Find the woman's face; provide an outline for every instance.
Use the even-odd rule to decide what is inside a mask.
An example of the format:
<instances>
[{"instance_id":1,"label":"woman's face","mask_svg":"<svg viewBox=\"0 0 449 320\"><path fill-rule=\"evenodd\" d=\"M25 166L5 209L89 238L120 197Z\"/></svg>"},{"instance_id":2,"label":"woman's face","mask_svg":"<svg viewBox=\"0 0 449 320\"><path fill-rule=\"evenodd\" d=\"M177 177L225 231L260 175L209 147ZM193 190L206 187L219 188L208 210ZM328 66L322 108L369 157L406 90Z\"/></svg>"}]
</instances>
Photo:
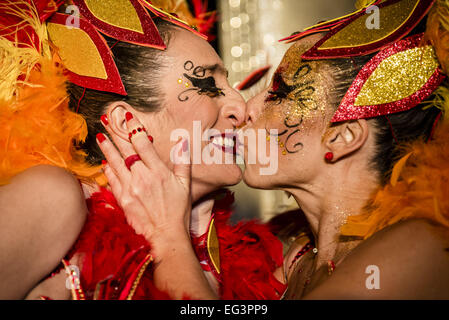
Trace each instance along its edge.
<instances>
[{"instance_id":1,"label":"woman's face","mask_svg":"<svg viewBox=\"0 0 449 320\"><path fill-rule=\"evenodd\" d=\"M323 135L326 131L330 118L329 112L326 107L327 101L326 83L329 83L328 73L324 64L316 61L302 61L301 56L318 38L309 36L305 41L300 41L292 45L285 55L274 75L269 87L248 102L248 111L249 123L244 129L249 130L266 130L265 142L268 153L270 149L270 142L274 146L271 150L277 153L277 171L271 175L260 175L260 169L265 166L258 161L254 162L249 161L249 156L259 160L258 149L254 143L245 142L245 166L244 179L247 184L253 187L267 189L274 189L279 188L286 189L303 184L311 183L316 176L320 174L321 167L325 165L324 156L326 149L323 143ZM277 130L277 134L268 132L273 129Z\"/></svg>"},{"instance_id":2,"label":"woman's face","mask_svg":"<svg viewBox=\"0 0 449 320\"><path fill-rule=\"evenodd\" d=\"M170 154L181 135L188 135L189 139L192 162L192 191L195 197L199 197L224 186L233 185L241 181L242 171L236 163L232 135L234 128L240 126L244 121L246 110L246 105L240 94L230 86L227 80L227 72L220 58L208 42L187 31L177 29L171 39L166 53L170 64L161 80L161 86L165 102L162 111L152 114L142 114L143 120L151 132L154 138L154 145L160 156L170 166L174 165L170 159ZM229 133L228 138L224 137L225 131Z\"/></svg>"}]
</instances>

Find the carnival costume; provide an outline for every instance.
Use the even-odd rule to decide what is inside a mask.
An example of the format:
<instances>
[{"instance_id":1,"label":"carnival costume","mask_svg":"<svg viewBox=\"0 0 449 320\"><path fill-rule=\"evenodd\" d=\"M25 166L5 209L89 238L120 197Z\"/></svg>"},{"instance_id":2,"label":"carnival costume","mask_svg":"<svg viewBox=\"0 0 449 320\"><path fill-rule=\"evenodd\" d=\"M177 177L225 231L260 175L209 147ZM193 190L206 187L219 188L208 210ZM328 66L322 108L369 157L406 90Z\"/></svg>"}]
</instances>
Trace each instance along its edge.
<instances>
[{"instance_id":1,"label":"carnival costume","mask_svg":"<svg viewBox=\"0 0 449 320\"><path fill-rule=\"evenodd\" d=\"M100 166L92 166L86 162L86 155L78 148L88 134L85 119L68 107L67 81L86 88L126 95L126 91L114 61L114 57L101 33L117 40L164 50L165 45L151 19L156 15L207 40L205 33L215 22L214 14L206 13L207 5L199 0L193 1L195 16L191 15L185 1L105 0L41 1L37 0L1 0L0 73L2 80L0 86L0 184L7 184L12 177L29 168L41 164L48 164L67 169L81 181L105 186L106 182ZM152 280L152 260L150 244L127 224L125 216L111 192L104 188L87 199L89 211L87 221L76 243L63 262L71 282L73 299L165 299L169 296L155 287ZM227 192L215 204L206 235L193 239L194 248L204 270L212 272L220 285L221 297L227 299L279 299L286 287L275 279L272 272L282 264L282 245L273 235L266 226L252 222L230 226L228 222L233 196ZM68 259L75 254L81 256L81 269L79 274L70 268Z\"/></svg>"}]
</instances>

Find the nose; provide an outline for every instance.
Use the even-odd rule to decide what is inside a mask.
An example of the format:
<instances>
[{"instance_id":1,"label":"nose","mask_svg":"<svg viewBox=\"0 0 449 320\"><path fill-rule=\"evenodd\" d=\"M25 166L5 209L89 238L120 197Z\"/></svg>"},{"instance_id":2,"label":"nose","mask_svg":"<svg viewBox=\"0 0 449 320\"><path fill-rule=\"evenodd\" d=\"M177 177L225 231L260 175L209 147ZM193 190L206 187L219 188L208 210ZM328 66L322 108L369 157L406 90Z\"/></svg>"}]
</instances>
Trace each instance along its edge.
<instances>
[{"instance_id":1,"label":"nose","mask_svg":"<svg viewBox=\"0 0 449 320\"><path fill-rule=\"evenodd\" d=\"M236 92L232 97L228 98L226 102L223 106L221 110L222 115L231 122L234 127L238 127L245 123L246 109L246 104L243 98L240 94Z\"/></svg>"},{"instance_id":2,"label":"nose","mask_svg":"<svg viewBox=\"0 0 449 320\"><path fill-rule=\"evenodd\" d=\"M265 94L266 93L262 92L250 99L247 104L247 111L245 119L247 123L247 124L251 124L255 122L262 112L264 108L264 98Z\"/></svg>"}]
</instances>

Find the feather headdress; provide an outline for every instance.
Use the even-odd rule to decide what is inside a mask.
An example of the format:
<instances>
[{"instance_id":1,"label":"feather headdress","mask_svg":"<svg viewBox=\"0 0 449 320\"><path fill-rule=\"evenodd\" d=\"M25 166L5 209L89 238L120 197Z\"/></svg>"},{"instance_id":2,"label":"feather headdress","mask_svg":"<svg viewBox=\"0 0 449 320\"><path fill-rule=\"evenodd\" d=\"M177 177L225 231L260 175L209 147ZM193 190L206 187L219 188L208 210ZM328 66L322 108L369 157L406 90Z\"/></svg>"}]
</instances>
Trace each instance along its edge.
<instances>
[{"instance_id":1,"label":"feather headdress","mask_svg":"<svg viewBox=\"0 0 449 320\"><path fill-rule=\"evenodd\" d=\"M177 16L189 16L185 0L162 2L158 5L176 4L169 13L145 0L74 0L67 3L76 5L81 15L68 15L57 12L65 1L57 0L0 0L0 94L0 185L8 183L12 177L30 167L41 164L55 165L68 170L84 181L96 181L101 184L105 183L104 177L100 173L100 167L88 164L85 159L85 155L78 147L87 137L87 126L85 120L79 115L69 110L66 83L69 81L87 88L127 95L111 53L101 33L107 34L119 40L162 49L165 45L153 23L151 16L158 16L203 37L207 38ZM199 15L194 17L193 22L203 23L214 16L205 14L205 2L196 2L204 6L196 7ZM89 68L84 66L89 60Z\"/></svg>"}]
</instances>

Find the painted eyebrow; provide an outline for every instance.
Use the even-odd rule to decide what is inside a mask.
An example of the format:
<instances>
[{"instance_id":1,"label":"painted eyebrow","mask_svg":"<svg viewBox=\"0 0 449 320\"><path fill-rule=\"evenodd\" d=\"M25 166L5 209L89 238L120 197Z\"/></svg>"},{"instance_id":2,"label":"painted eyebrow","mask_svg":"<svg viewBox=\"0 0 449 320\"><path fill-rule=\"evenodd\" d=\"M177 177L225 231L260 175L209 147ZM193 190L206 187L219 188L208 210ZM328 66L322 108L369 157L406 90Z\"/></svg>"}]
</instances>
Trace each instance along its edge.
<instances>
[{"instance_id":1,"label":"painted eyebrow","mask_svg":"<svg viewBox=\"0 0 449 320\"><path fill-rule=\"evenodd\" d=\"M220 64L216 63L218 64L208 65L202 65L201 67L205 69L203 70L208 70L213 73L217 73L222 74L227 77L228 77L229 73L229 71L224 67Z\"/></svg>"}]
</instances>

